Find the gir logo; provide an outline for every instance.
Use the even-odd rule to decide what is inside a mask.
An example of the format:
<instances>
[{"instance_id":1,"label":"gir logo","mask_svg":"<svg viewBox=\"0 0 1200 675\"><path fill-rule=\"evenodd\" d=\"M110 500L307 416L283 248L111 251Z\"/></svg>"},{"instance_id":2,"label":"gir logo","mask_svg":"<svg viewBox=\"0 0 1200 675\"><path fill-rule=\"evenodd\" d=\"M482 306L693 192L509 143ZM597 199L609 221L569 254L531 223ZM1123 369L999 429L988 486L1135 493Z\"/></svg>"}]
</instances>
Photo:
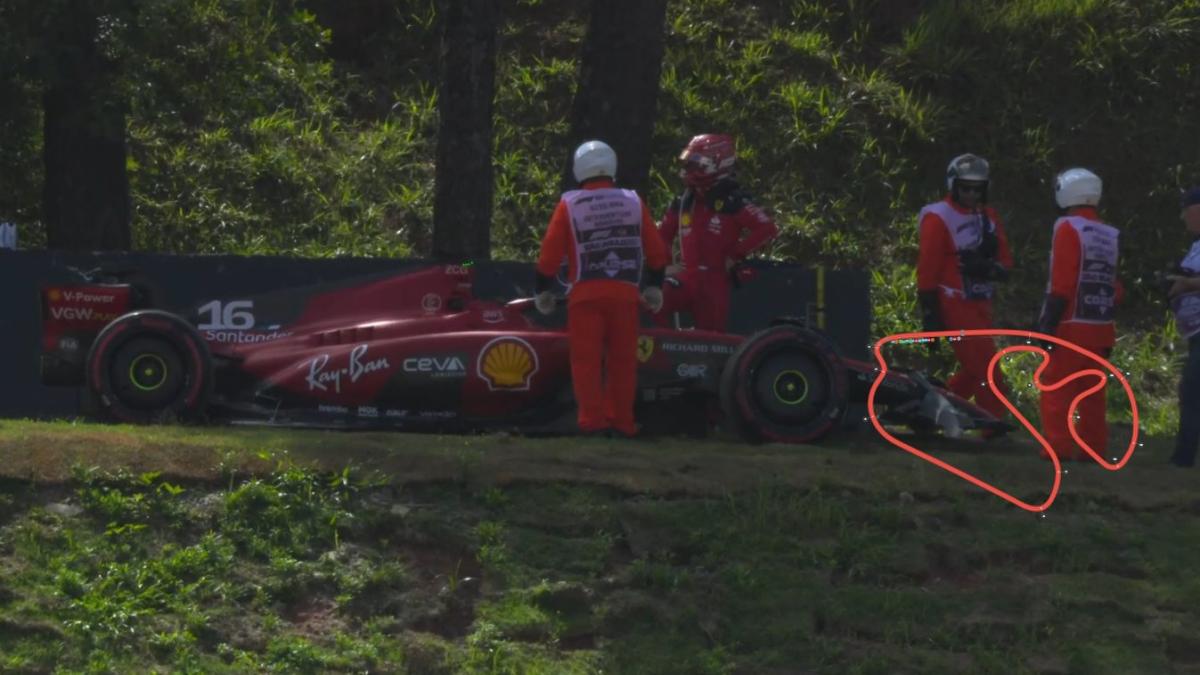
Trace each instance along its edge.
<instances>
[{"instance_id":1,"label":"gir logo","mask_svg":"<svg viewBox=\"0 0 1200 675\"><path fill-rule=\"evenodd\" d=\"M511 336L502 336L489 341L480 352L477 362L477 375L487 383L491 391L524 391L529 389L532 376L537 372L539 365L536 351L523 339Z\"/></svg>"},{"instance_id":2,"label":"gir logo","mask_svg":"<svg viewBox=\"0 0 1200 675\"><path fill-rule=\"evenodd\" d=\"M644 363L648 361L654 352L654 341L653 337L647 336L639 336L637 344L637 358L639 362Z\"/></svg>"}]
</instances>

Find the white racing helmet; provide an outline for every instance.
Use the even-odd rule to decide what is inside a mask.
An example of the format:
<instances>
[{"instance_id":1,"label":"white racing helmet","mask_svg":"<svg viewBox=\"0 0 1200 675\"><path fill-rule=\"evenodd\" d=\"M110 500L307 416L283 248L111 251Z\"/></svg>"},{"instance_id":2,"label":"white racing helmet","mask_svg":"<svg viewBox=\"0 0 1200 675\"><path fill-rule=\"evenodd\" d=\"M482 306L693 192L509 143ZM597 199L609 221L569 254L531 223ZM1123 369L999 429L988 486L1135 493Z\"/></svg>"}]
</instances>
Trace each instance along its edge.
<instances>
[{"instance_id":1,"label":"white racing helmet","mask_svg":"<svg viewBox=\"0 0 1200 675\"><path fill-rule=\"evenodd\" d=\"M1065 209L1074 206L1098 206L1102 195L1102 182L1099 176L1086 169L1080 168L1071 168L1061 173L1056 177L1055 188L1055 199L1058 206Z\"/></svg>"},{"instance_id":2,"label":"white racing helmet","mask_svg":"<svg viewBox=\"0 0 1200 675\"><path fill-rule=\"evenodd\" d=\"M617 166L617 157L615 151L607 144L596 139L582 144L574 152L573 172L576 181L580 183L590 178L603 176L615 179Z\"/></svg>"}]
</instances>

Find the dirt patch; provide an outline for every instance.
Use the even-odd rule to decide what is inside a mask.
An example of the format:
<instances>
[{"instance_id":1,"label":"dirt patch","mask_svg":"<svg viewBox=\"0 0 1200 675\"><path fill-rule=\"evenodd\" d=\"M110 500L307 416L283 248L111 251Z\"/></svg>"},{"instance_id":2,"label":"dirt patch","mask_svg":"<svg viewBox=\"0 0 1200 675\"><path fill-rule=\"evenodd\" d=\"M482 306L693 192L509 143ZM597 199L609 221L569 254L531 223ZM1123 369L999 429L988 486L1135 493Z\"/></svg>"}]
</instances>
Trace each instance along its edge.
<instances>
[{"instance_id":1,"label":"dirt patch","mask_svg":"<svg viewBox=\"0 0 1200 675\"><path fill-rule=\"evenodd\" d=\"M44 620L22 620L11 618L0 618L0 636L17 639L27 637L41 637L62 640L63 634L59 626Z\"/></svg>"},{"instance_id":2,"label":"dirt patch","mask_svg":"<svg viewBox=\"0 0 1200 675\"><path fill-rule=\"evenodd\" d=\"M293 430L251 430L224 427L154 428L143 436L124 427L10 423L0 436L0 476L51 483L69 480L72 466L94 466L101 470L158 471L173 480L217 481L232 472L242 475L268 473L283 459L320 469L339 470L348 465L384 476L394 485L454 482L480 489L529 482L561 482L606 486L628 494L712 497L773 483L802 488L825 484L874 493L885 484L925 501L952 494L979 495L977 488L888 444L871 430L839 434L820 446L749 446L710 440L667 439L631 442L617 439L533 438L506 436L442 436L405 433L357 433ZM1136 471L1109 472L1083 462L1070 465L1063 481L1061 499L1097 500L1098 508L1155 509L1197 504L1189 477L1146 458ZM994 483L1035 500L1044 499L1052 483L1051 465L1039 458L1032 443L1020 438L989 442L935 438L920 447Z\"/></svg>"},{"instance_id":3,"label":"dirt patch","mask_svg":"<svg viewBox=\"0 0 1200 675\"><path fill-rule=\"evenodd\" d=\"M336 602L331 598L318 595L310 595L299 598L281 611L281 617L293 625L296 632L307 637L318 638L335 634L346 627L344 620L338 615Z\"/></svg>"},{"instance_id":4,"label":"dirt patch","mask_svg":"<svg viewBox=\"0 0 1200 675\"><path fill-rule=\"evenodd\" d=\"M413 573L415 590L406 595L402 623L412 630L433 634L450 639L459 638L467 634L475 618L475 607L483 592L484 572L472 553L465 551L450 551L432 547L409 544L402 549L400 557L406 561Z\"/></svg>"},{"instance_id":5,"label":"dirt patch","mask_svg":"<svg viewBox=\"0 0 1200 675\"><path fill-rule=\"evenodd\" d=\"M928 567L927 575L920 582L944 583L963 589L976 587L984 583L985 577L978 567L960 549L938 542L925 543L925 550Z\"/></svg>"},{"instance_id":6,"label":"dirt patch","mask_svg":"<svg viewBox=\"0 0 1200 675\"><path fill-rule=\"evenodd\" d=\"M596 635L590 634L575 635L561 638L558 643L559 648L564 651L589 650L593 650L597 648Z\"/></svg>"},{"instance_id":7,"label":"dirt patch","mask_svg":"<svg viewBox=\"0 0 1200 675\"><path fill-rule=\"evenodd\" d=\"M1166 651L1167 656L1173 661L1181 663L1194 664L1200 664L1200 639L1188 636L1173 635L1167 638Z\"/></svg>"}]
</instances>

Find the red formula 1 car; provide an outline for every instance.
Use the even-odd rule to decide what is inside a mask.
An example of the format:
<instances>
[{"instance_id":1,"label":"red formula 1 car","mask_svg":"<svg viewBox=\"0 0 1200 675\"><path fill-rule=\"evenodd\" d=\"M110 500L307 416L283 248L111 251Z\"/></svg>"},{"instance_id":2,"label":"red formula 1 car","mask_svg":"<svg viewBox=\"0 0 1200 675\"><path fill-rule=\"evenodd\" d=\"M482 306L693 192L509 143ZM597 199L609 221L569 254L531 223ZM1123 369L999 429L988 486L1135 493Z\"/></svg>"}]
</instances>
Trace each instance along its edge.
<instances>
[{"instance_id":1,"label":"red formula 1 car","mask_svg":"<svg viewBox=\"0 0 1200 675\"><path fill-rule=\"evenodd\" d=\"M96 411L111 419L136 423L197 419L345 428L383 428L449 431L505 429L523 432L570 432L575 426L564 315L541 317L528 298L499 303L473 297L471 267L438 265L329 289L295 289L246 298L212 300L180 315L151 307L139 285L101 272L85 274L82 283L47 286L42 291L42 382L86 387ZM876 372L874 364L842 358L829 338L797 322L784 319L750 337L701 331L645 328L639 338L638 418L645 431L702 434L718 423L748 439L808 443L838 428L852 402L864 402ZM981 427L1005 431L1012 427L913 372L890 371L876 398L883 421L923 429L940 428L954 434Z\"/></svg>"}]
</instances>

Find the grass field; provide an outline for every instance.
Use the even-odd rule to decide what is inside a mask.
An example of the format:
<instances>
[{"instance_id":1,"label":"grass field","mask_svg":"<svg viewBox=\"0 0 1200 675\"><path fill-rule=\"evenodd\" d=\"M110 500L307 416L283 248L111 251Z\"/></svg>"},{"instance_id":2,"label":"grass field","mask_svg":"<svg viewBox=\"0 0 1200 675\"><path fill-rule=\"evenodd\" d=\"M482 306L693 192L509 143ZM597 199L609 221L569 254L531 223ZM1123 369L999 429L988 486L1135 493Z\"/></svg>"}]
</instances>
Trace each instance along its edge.
<instances>
[{"instance_id":1,"label":"grass field","mask_svg":"<svg viewBox=\"0 0 1200 675\"><path fill-rule=\"evenodd\" d=\"M750 446L669 439L651 442L281 431L239 428L152 428L4 421L0 434L0 672L790 673L1200 673L1200 638L1195 631L1200 581L1190 570L1200 532L1200 501L1193 473L1166 468L1166 441L1149 438L1122 472L1070 464L1058 500L1044 516L1026 513L863 432L848 432L819 446ZM1031 442L928 441L922 447L1028 500L1043 500L1053 478Z\"/></svg>"}]
</instances>

